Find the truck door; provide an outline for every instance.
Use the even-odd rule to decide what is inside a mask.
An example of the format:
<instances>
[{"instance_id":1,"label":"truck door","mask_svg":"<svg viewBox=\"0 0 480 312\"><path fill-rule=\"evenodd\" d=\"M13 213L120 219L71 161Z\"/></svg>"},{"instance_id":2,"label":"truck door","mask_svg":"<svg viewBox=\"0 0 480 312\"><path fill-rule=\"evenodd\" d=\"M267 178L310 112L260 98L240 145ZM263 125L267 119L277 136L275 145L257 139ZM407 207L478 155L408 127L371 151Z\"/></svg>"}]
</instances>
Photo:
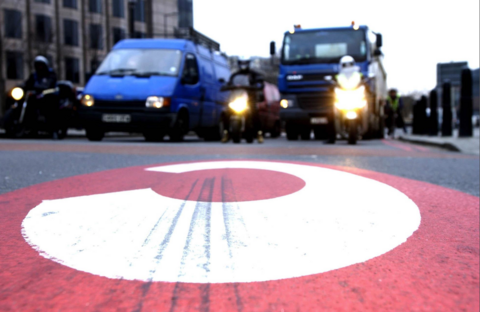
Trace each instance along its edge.
<instances>
[{"instance_id":1,"label":"truck door","mask_svg":"<svg viewBox=\"0 0 480 312\"><path fill-rule=\"evenodd\" d=\"M186 105L189 111L190 129L197 127L199 123L202 97L201 86L201 79L198 64L195 55L191 53L186 53L185 60L181 81L177 98L179 105Z\"/></svg>"}]
</instances>

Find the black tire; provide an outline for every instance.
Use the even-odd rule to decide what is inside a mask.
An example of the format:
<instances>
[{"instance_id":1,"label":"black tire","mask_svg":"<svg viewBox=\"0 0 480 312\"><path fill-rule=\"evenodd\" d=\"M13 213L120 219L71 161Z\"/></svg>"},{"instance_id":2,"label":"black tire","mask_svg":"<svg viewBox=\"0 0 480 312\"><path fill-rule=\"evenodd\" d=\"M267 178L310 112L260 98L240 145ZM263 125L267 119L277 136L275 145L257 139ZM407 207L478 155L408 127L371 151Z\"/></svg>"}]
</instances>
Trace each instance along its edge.
<instances>
[{"instance_id":1,"label":"black tire","mask_svg":"<svg viewBox=\"0 0 480 312\"><path fill-rule=\"evenodd\" d=\"M241 121L237 120L232 120L231 123L231 133L232 141L235 143L239 143L241 142L242 132L242 128L241 130L242 124L241 126Z\"/></svg>"},{"instance_id":2,"label":"black tire","mask_svg":"<svg viewBox=\"0 0 480 312\"><path fill-rule=\"evenodd\" d=\"M335 120L333 116L330 116L327 127L327 138L326 143L329 144L334 144L336 143L337 133L335 124Z\"/></svg>"},{"instance_id":3,"label":"black tire","mask_svg":"<svg viewBox=\"0 0 480 312\"><path fill-rule=\"evenodd\" d=\"M100 130L96 129L86 129L86 136L89 141L102 141L102 140L104 137L104 132Z\"/></svg>"},{"instance_id":4,"label":"black tire","mask_svg":"<svg viewBox=\"0 0 480 312\"><path fill-rule=\"evenodd\" d=\"M299 135L297 127L295 125L289 124L287 122L286 129L287 140L294 141L294 140L298 140L298 137Z\"/></svg>"},{"instance_id":5,"label":"black tire","mask_svg":"<svg viewBox=\"0 0 480 312\"><path fill-rule=\"evenodd\" d=\"M311 136L311 128L309 127L303 127L301 130L301 131L300 135L302 140L306 141L310 140Z\"/></svg>"},{"instance_id":6,"label":"black tire","mask_svg":"<svg viewBox=\"0 0 480 312\"><path fill-rule=\"evenodd\" d=\"M149 142L159 142L163 141L165 134L161 132L157 132L149 131L148 132L144 132L143 135L146 141Z\"/></svg>"},{"instance_id":7,"label":"black tire","mask_svg":"<svg viewBox=\"0 0 480 312\"><path fill-rule=\"evenodd\" d=\"M170 132L169 137L170 135L170 141L175 142L179 142L183 141L185 133L186 135L190 127L189 126L188 113L184 112L185 111L180 111L178 115L177 119L173 127Z\"/></svg>"},{"instance_id":8,"label":"black tire","mask_svg":"<svg viewBox=\"0 0 480 312\"><path fill-rule=\"evenodd\" d=\"M314 134L315 140L324 140L328 139L328 131L327 127L321 126L317 127L315 127L313 131L314 131Z\"/></svg>"},{"instance_id":9,"label":"black tire","mask_svg":"<svg viewBox=\"0 0 480 312\"><path fill-rule=\"evenodd\" d=\"M9 110L8 110L5 115L4 120L4 124L6 135L7 137L12 138L20 138L24 136L26 131L23 125L19 123L18 119L15 115L15 111Z\"/></svg>"},{"instance_id":10,"label":"black tire","mask_svg":"<svg viewBox=\"0 0 480 312\"><path fill-rule=\"evenodd\" d=\"M280 121L276 121L274 127L272 131L270 131L270 137L273 138L278 138L281 134L281 125Z\"/></svg>"},{"instance_id":11,"label":"black tire","mask_svg":"<svg viewBox=\"0 0 480 312\"><path fill-rule=\"evenodd\" d=\"M245 132L245 138L246 142L251 144L252 143L253 143L255 135L253 129L250 129Z\"/></svg>"},{"instance_id":12,"label":"black tire","mask_svg":"<svg viewBox=\"0 0 480 312\"><path fill-rule=\"evenodd\" d=\"M349 120L349 131L348 140L348 144L353 145L354 145L357 143L358 135L358 129L357 120Z\"/></svg>"},{"instance_id":13,"label":"black tire","mask_svg":"<svg viewBox=\"0 0 480 312\"><path fill-rule=\"evenodd\" d=\"M204 136L204 140L207 141L219 141L222 139L223 133L225 129L225 123L223 115L220 119L220 120L218 125L212 128L205 131Z\"/></svg>"}]
</instances>

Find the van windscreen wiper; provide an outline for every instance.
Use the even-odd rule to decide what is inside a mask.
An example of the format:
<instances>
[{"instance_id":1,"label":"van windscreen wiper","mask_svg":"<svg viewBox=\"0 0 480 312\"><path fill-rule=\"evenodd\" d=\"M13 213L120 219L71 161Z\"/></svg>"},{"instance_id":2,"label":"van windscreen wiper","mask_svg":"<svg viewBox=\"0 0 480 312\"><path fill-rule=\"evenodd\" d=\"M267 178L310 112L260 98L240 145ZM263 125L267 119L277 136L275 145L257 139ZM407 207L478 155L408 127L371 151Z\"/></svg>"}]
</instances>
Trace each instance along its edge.
<instances>
[{"instance_id":1,"label":"van windscreen wiper","mask_svg":"<svg viewBox=\"0 0 480 312\"><path fill-rule=\"evenodd\" d=\"M150 71L148 72L134 72L133 75L138 77L142 77L159 76L172 76L171 73L166 72Z\"/></svg>"},{"instance_id":2,"label":"van windscreen wiper","mask_svg":"<svg viewBox=\"0 0 480 312\"><path fill-rule=\"evenodd\" d=\"M136 71L136 69L132 68L119 68L108 71L101 72L96 74L99 75L104 75L119 76L123 76L127 73Z\"/></svg>"}]
</instances>

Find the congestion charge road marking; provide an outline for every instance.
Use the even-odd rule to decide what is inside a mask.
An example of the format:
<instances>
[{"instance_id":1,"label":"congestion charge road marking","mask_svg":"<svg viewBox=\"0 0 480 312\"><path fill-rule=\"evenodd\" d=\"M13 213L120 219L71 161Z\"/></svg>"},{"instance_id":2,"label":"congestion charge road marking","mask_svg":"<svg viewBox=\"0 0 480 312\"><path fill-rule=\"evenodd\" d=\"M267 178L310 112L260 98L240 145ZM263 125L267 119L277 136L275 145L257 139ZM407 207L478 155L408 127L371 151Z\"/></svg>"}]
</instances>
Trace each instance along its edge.
<instances>
[{"instance_id":1,"label":"congestion charge road marking","mask_svg":"<svg viewBox=\"0 0 480 312\"><path fill-rule=\"evenodd\" d=\"M218 161L179 164L147 168L149 172L180 174L199 171L207 176L210 171L219 170L238 169L280 172L304 180L304 187L292 193L274 198L237 202L219 202L184 200L163 196L150 188L44 201L29 212L22 224L22 233L26 241L44 257L77 270L114 279L174 282L208 283L250 282L275 280L312 275L345 267L380 256L405 242L419 227L421 218L418 206L404 194L392 187L377 181L337 170L299 164L258 161Z\"/></svg>"}]
</instances>

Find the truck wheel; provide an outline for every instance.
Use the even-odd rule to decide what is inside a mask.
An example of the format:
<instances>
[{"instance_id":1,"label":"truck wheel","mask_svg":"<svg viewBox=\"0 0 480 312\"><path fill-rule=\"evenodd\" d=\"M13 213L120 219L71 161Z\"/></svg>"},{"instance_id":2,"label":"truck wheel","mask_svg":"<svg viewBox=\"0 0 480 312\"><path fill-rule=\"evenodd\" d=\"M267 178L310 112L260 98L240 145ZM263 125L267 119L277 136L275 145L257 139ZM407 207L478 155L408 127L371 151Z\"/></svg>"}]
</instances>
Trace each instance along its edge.
<instances>
[{"instance_id":1,"label":"truck wheel","mask_svg":"<svg viewBox=\"0 0 480 312\"><path fill-rule=\"evenodd\" d=\"M100 130L96 129L86 129L86 136L89 141L101 141L104 137L104 132Z\"/></svg>"},{"instance_id":2,"label":"truck wheel","mask_svg":"<svg viewBox=\"0 0 480 312\"><path fill-rule=\"evenodd\" d=\"M349 127L348 144L349 144L353 145L357 143L358 136L358 132L357 121L355 120L350 120L349 123Z\"/></svg>"},{"instance_id":3,"label":"truck wheel","mask_svg":"<svg viewBox=\"0 0 480 312\"><path fill-rule=\"evenodd\" d=\"M184 137L184 135L188 132L189 128L188 114L184 111L179 111L177 119L173 127L170 132L169 137L170 137L170 141L175 142L179 142L183 141Z\"/></svg>"},{"instance_id":4,"label":"truck wheel","mask_svg":"<svg viewBox=\"0 0 480 312\"><path fill-rule=\"evenodd\" d=\"M310 127L306 127L302 128L300 136L301 136L301 139L305 141L310 140L311 136L311 131Z\"/></svg>"},{"instance_id":5,"label":"truck wheel","mask_svg":"<svg viewBox=\"0 0 480 312\"><path fill-rule=\"evenodd\" d=\"M332 116L330 116L328 121L327 130L327 139L326 143L329 144L335 144L337 135L336 127L335 122L335 118Z\"/></svg>"},{"instance_id":6,"label":"truck wheel","mask_svg":"<svg viewBox=\"0 0 480 312\"><path fill-rule=\"evenodd\" d=\"M289 124L287 123L286 127L286 131L287 139L292 141L293 140L298 140L298 130L296 126L291 124Z\"/></svg>"},{"instance_id":7,"label":"truck wheel","mask_svg":"<svg viewBox=\"0 0 480 312\"><path fill-rule=\"evenodd\" d=\"M328 138L327 133L327 128L323 126L318 126L320 127L315 127L313 131L314 131L314 134L315 140L325 140Z\"/></svg>"}]
</instances>

